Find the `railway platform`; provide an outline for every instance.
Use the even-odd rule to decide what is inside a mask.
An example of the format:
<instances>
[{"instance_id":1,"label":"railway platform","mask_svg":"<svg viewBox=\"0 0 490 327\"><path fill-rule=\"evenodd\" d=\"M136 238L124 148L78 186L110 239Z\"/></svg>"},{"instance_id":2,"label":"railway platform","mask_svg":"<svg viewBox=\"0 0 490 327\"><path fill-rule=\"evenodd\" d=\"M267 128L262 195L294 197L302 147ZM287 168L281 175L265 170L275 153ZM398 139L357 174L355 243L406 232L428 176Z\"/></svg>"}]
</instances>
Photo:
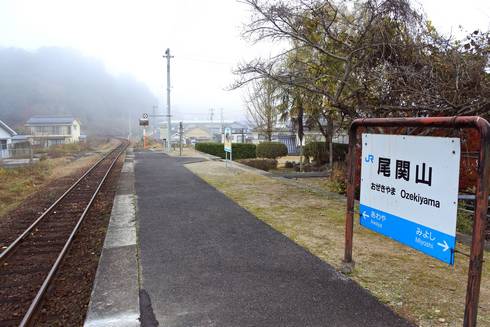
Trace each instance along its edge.
<instances>
[{"instance_id":1,"label":"railway platform","mask_svg":"<svg viewBox=\"0 0 490 327\"><path fill-rule=\"evenodd\" d=\"M261 221L185 168L186 163L203 159L171 157L160 153L136 152L134 166L134 189L130 186L132 173L122 176L121 194L129 195L134 201L116 201L111 222L116 226L107 238L95 284L86 326L350 326L413 326L409 322L400 317L358 285L286 237ZM108 257L108 253L118 251L126 246L133 250ZM135 209L136 227L126 214ZM132 163L126 163L125 169L132 171ZM118 237L131 243L118 244Z\"/></svg>"}]
</instances>

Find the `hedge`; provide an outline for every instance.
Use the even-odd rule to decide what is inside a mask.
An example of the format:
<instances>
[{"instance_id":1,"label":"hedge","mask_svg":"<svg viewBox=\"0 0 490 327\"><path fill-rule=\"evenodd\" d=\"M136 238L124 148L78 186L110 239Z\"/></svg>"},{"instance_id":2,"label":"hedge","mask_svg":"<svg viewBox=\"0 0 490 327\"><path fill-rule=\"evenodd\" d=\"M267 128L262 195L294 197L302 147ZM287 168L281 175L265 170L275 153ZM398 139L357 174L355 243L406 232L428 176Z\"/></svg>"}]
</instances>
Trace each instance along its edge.
<instances>
[{"instance_id":1,"label":"hedge","mask_svg":"<svg viewBox=\"0 0 490 327\"><path fill-rule=\"evenodd\" d=\"M259 159L244 159L238 160L238 162L251 167L266 171L268 171L272 169L277 169L277 164L278 164L277 160L273 159L261 158Z\"/></svg>"},{"instance_id":2,"label":"hedge","mask_svg":"<svg viewBox=\"0 0 490 327\"><path fill-rule=\"evenodd\" d=\"M323 164L329 161L329 145L325 142L311 142L306 144L304 148L304 157L312 157L315 162L319 164ZM348 150L348 144L333 143L333 161L344 161L346 157Z\"/></svg>"},{"instance_id":3,"label":"hedge","mask_svg":"<svg viewBox=\"0 0 490 327\"><path fill-rule=\"evenodd\" d=\"M241 143L233 143L232 146L232 159L247 159L256 157L256 148L255 144ZM203 142L205 143L196 143L195 148L196 150L216 156L217 156L223 159L225 158L224 145L221 143Z\"/></svg>"},{"instance_id":4,"label":"hedge","mask_svg":"<svg viewBox=\"0 0 490 327\"><path fill-rule=\"evenodd\" d=\"M196 143L195 145L195 149L202 152L206 153L223 158L225 158L224 149L224 148L223 144L217 143L205 142L207 143Z\"/></svg>"},{"instance_id":5,"label":"hedge","mask_svg":"<svg viewBox=\"0 0 490 327\"><path fill-rule=\"evenodd\" d=\"M255 144L243 143L234 143L236 144L232 144L232 153L233 159L245 159L256 158L256 146Z\"/></svg>"},{"instance_id":6,"label":"hedge","mask_svg":"<svg viewBox=\"0 0 490 327\"><path fill-rule=\"evenodd\" d=\"M261 158L265 158L276 159L276 158L288 155L288 150L285 144L278 142L264 142L257 145L256 152L257 157Z\"/></svg>"}]
</instances>

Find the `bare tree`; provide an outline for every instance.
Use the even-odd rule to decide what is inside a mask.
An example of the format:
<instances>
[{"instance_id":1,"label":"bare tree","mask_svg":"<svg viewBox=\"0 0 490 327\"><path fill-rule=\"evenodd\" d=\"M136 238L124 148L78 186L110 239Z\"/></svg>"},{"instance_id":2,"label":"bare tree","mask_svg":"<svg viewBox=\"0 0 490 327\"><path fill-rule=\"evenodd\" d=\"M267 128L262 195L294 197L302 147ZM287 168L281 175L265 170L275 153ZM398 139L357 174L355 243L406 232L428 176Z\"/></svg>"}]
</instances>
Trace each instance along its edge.
<instances>
[{"instance_id":1,"label":"bare tree","mask_svg":"<svg viewBox=\"0 0 490 327\"><path fill-rule=\"evenodd\" d=\"M276 84L269 80L265 79L260 81L255 81L249 86L248 95L245 100L246 104L246 108L250 123L253 124L258 132L265 134L268 141L272 141L272 135L276 127L278 116L278 97Z\"/></svg>"},{"instance_id":2,"label":"bare tree","mask_svg":"<svg viewBox=\"0 0 490 327\"><path fill-rule=\"evenodd\" d=\"M489 112L488 84L488 58L489 40L488 33L476 33L463 44L441 38L420 13L411 8L408 0L372 0L356 1L304 0L290 1L242 0L252 8L253 15L243 36L254 42L265 40L289 42L290 46L286 51L265 60L260 58L239 66L235 72L241 77L233 87L239 87L251 81L266 78L280 84L298 87L309 93L322 95L327 110L320 115L328 116L331 110L337 112L341 119L371 116L406 115L469 114Z\"/></svg>"}]
</instances>

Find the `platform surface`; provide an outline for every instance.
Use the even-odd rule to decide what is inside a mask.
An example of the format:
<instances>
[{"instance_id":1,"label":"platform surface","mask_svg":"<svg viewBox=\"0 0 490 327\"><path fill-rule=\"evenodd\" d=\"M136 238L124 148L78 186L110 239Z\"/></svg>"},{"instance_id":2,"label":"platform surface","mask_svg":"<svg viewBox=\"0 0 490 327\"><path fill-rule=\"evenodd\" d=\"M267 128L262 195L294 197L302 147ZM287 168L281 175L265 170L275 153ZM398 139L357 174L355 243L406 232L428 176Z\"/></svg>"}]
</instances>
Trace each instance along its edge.
<instances>
[{"instance_id":1,"label":"platform surface","mask_svg":"<svg viewBox=\"0 0 490 327\"><path fill-rule=\"evenodd\" d=\"M338 272L333 268L264 223L186 169L183 163L194 160L170 157L160 153L136 152L135 185L137 201L138 240L140 248L140 284L141 326L295 326L413 326L401 318L358 285Z\"/></svg>"}]
</instances>

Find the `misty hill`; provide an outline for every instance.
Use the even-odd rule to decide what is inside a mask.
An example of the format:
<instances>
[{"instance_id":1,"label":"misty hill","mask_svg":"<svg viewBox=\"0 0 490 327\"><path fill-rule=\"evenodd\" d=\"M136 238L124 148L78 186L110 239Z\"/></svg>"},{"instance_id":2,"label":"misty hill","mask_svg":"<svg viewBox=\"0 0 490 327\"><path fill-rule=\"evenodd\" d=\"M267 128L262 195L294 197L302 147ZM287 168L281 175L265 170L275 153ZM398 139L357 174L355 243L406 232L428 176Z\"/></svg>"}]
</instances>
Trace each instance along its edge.
<instances>
[{"instance_id":1,"label":"misty hill","mask_svg":"<svg viewBox=\"0 0 490 327\"><path fill-rule=\"evenodd\" d=\"M128 76L116 77L108 73L101 62L84 56L72 49L58 48L41 48L34 52L13 48L0 48L0 118L15 128L22 130L25 121L32 115L53 114L68 114L77 118L81 121L83 133L105 135L122 135L127 133L128 127L128 116L131 111L134 124L141 112L148 111L157 101L154 96L145 85Z\"/></svg>"}]
</instances>

